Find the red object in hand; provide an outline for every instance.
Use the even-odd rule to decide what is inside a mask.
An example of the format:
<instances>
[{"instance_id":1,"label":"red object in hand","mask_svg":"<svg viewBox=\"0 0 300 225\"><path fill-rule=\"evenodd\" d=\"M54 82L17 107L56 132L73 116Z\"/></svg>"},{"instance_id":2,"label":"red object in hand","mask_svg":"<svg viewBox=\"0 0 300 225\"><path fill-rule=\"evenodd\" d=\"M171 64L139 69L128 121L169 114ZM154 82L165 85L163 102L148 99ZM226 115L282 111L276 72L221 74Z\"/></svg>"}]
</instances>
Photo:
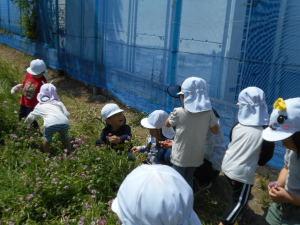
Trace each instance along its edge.
<instances>
[{"instance_id":1,"label":"red object in hand","mask_svg":"<svg viewBox=\"0 0 300 225\"><path fill-rule=\"evenodd\" d=\"M173 143L173 141L168 139L164 141L161 141L160 143L163 148L171 148Z\"/></svg>"}]
</instances>

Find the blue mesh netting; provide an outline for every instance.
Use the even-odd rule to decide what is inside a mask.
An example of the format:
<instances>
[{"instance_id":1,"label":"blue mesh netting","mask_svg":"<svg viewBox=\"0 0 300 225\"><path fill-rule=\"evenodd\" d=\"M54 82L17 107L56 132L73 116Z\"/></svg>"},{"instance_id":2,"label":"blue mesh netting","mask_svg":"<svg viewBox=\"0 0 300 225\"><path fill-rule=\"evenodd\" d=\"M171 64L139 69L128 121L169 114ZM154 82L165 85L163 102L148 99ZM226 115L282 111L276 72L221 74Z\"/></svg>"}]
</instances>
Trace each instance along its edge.
<instances>
[{"instance_id":1,"label":"blue mesh netting","mask_svg":"<svg viewBox=\"0 0 300 225\"><path fill-rule=\"evenodd\" d=\"M38 39L34 42L26 39L20 25L20 10L9 0L1 0L0 5L0 42L45 59L50 67L62 69L75 78L90 84L107 89L127 105L146 112L160 108L170 111L179 102L167 96L165 89L169 84L179 84L190 75L201 76L207 80L214 106L222 117L223 128L227 136L236 119L237 110L235 104L238 93L245 87L254 85L264 89L271 110L273 101L280 96L286 98L300 96L300 64L299 60L300 52L300 14L300 0L205 0L201 1L195 0L186 1L178 0L56 0L40 0L38 6ZM279 146L271 165L277 167L282 166L283 150Z\"/></svg>"}]
</instances>

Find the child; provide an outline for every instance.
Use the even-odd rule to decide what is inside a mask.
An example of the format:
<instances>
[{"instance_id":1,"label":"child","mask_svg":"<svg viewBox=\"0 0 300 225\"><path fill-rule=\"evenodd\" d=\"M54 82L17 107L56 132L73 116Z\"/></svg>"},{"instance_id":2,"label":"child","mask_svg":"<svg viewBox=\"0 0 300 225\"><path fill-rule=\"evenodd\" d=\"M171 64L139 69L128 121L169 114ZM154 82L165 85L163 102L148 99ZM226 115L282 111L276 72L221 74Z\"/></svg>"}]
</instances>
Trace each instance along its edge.
<instances>
[{"instance_id":1,"label":"child","mask_svg":"<svg viewBox=\"0 0 300 225\"><path fill-rule=\"evenodd\" d=\"M145 128L149 129L150 136L148 136L148 140L147 145L143 146L136 146L131 149L132 153L143 152L148 152L148 160L151 164L160 163L169 164L170 162L171 149L165 148L161 146L161 142L162 143L167 140L173 139L175 133L173 128L169 128L165 126L165 123L168 118L168 113L162 110L154 110L148 117L141 120L141 125Z\"/></svg>"},{"instance_id":2,"label":"child","mask_svg":"<svg viewBox=\"0 0 300 225\"><path fill-rule=\"evenodd\" d=\"M165 165L142 165L133 170L125 179L122 183L118 191L117 196L113 201L111 208L117 214L121 224L126 225L201 225L200 221L193 209L194 196L192 190L180 174L170 167Z\"/></svg>"},{"instance_id":3,"label":"child","mask_svg":"<svg viewBox=\"0 0 300 225\"><path fill-rule=\"evenodd\" d=\"M286 147L285 164L279 175L277 182L269 183L269 195L274 202L270 206L265 220L271 225L279 225L283 224L298 225L300 224L300 98L295 98L284 100L280 98L275 102L273 111L270 117L269 127L264 130L262 136L266 141L282 141L284 146Z\"/></svg>"},{"instance_id":4,"label":"child","mask_svg":"<svg viewBox=\"0 0 300 225\"><path fill-rule=\"evenodd\" d=\"M206 147L204 158L204 162L200 167L196 168L196 170L194 176L195 177L194 181L194 185L195 191L202 191L207 189L211 187L212 183L218 176L221 170L222 161L225 153L226 149L223 132L222 132L220 128L219 133L215 134L211 133L213 132L208 132ZM220 127L220 123L219 121L220 117L217 112L213 109L213 111L218 120L218 123Z\"/></svg>"},{"instance_id":5,"label":"child","mask_svg":"<svg viewBox=\"0 0 300 225\"><path fill-rule=\"evenodd\" d=\"M46 70L46 66L43 60L37 59L31 61L30 65L31 66L26 69L27 73L26 72L25 77L22 84L19 84L15 86L11 89L11 93L13 94L17 92L22 92L22 94L20 102L19 119L26 118L28 115L34 108L38 103L37 96L43 83L47 83L45 76L44 77ZM38 122L34 121L34 127L38 127L37 123Z\"/></svg>"},{"instance_id":6,"label":"child","mask_svg":"<svg viewBox=\"0 0 300 225\"><path fill-rule=\"evenodd\" d=\"M64 147L70 152L70 147L68 135L69 125L69 118L68 120L69 113L62 102L60 100L56 92L56 88L52 83L42 84L40 91L37 96L38 103L32 112L31 111L24 122L31 123L38 117L42 117L44 121L44 128L45 126L44 135L43 149L45 152L49 152L50 142L51 144L53 134L58 132L63 140Z\"/></svg>"},{"instance_id":7,"label":"child","mask_svg":"<svg viewBox=\"0 0 300 225\"><path fill-rule=\"evenodd\" d=\"M247 204L254 181L255 177L255 173L257 168L263 141L261 135L262 135L263 127L268 124L268 116L267 105L266 105L264 92L260 89L256 87L248 87L240 92L238 99L238 104L239 108L238 115L238 124L233 127L231 141L225 154L222 164L222 171L228 179L233 189L233 205L220 224L221 225L233 225L240 214Z\"/></svg>"},{"instance_id":8,"label":"child","mask_svg":"<svg viewBox=\"0 0 300 225\"><path fill-rule=\"evenodd\" d=\"M183 107L175 108L166 122L167 127L175 127L175 133L174 144L172 145L171 162L173 164L173 168L177 170L186 180L193 188L193 177L195 169L200 166L203 162L205 149L204 148L206 141L207 134L210 129L215 134L219 132L218 122L212 110L211 103L207 93L205 80L197 77L188 77L183 83L181 87L181 92L178 93L183 101Z\"/></svg>"},{"instance_id":9,"label":"child","mask_svg":"<svg viewBox=\"0 0 300 225\"><path fill-rule=\"evenodd\" d=\"M99 139L96 141L96 145L100 146L104 144L109 145L113 148L117 148L119 144L121 144L125 142L126 141L130 141L132 136L131 132L131 128L126 124L126 119L123 113L124 110L120 109L118 105L113 103L109 103L104 106L101 111L101 115L104 120L105 120L106 124L106 125L103 129Z\"/></svg>"}]
</instances>

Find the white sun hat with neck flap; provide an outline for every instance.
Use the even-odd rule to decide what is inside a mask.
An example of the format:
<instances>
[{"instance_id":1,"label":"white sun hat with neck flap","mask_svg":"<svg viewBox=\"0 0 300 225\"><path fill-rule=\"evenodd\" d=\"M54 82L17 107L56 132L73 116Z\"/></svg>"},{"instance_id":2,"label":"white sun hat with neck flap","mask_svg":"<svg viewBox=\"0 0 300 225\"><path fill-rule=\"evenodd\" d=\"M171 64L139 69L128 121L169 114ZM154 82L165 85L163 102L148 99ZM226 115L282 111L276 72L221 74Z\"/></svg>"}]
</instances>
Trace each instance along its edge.
<instances>
[{"instance_id":1,"label":"white sun hat with neck flap","mask_svg":"<svg viewBox=\"0 0 300 225\"><path fill-rule=\"evenodd\" d=\"M237 104L239 107L238 116L238 120L242 125L251 126L261 126L268 125L269 117L267 105L265 101L265 96L264 92L260 88L254 87L249 87L242 90L239 95Z\"/></svg>"},{"instance_id":2,"label":"white sun hat with neck flap","mask_svg":"<svg viewBox=\"0 0 300 225\"><path fill-rule=\"evenodd\" d=\"M207 85L205 80L201 78L197 77L190 77L185 80L184 81L181 86L181 91L177 94L180 95L184 95L184 108L188 111L192 113L196 113L204 111L208 111L212 109L211 103L207 92Z\"/></svg>"},{"instance_id":3,"label":"white sun hat with neck flap","mask_svg":"<svg viewBox=\"0 0 300 225\"><path fill-rule=\"evenodd\" d=\"M169 116L168 113L162 110L155 110L147 117L142 119L141 121L141 125L146 128L151 129L162 129L162 133L164 136L165 137L169 139L173 139L175 135L175 132L173 128L171 127L167 127L166 128L165 123Z\"/></svg>"},{"instance_id":4,"label":"white sun hat with neck flap","mask_svg":"<svg viewBox=\"0 0 300 225\"><path fill-rule=\"evenodd\" d=\"M117 214L123 225L201 225L200 221L193 209L193 200L194 202L193 192L191 188L181 175L171 167L163 165L142 165L133 170L125 179L118 190L117 196L113 201L112 206L112 210Z\"/></svg>"},{"instance_id":5,"label":"white sun hat with neck flap","mask_svg":"<svg viewBox=\"0 0 300 225\"><path fill-rule=\"evenodd\" d=\"M285 100L279 98L275 101L273 110L270 117L269 127L264 130L262 137L267 141L280 141L290 137L295 133L300 131L300 97L296 98L293 98Z\"/></svg>"}]
</instances>

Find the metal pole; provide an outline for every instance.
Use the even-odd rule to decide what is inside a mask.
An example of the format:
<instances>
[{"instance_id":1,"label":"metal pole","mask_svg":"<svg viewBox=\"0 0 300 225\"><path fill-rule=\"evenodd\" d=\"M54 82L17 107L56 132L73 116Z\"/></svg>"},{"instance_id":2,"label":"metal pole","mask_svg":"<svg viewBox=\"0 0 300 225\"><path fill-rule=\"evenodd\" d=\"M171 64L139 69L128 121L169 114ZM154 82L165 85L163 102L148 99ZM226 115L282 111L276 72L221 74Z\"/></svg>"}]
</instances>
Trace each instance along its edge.
<instances>
[{"instance_id":1,"label":"metal pole","mask_svg":"<svg viewBox=\"0 0 300 225\"><path fill-rule=\"evenodd\" d=\"M169 53L167 65L167 71L165 83L167 85L174 85L176 81L177 63L178 51L179 49L180 35L181 18L182 14L182 0L173 0L172 9L171 21L169 45ZM171 108L172 106L172 98L169 96L167 96L167 108Z\"/></svg>"},{"instance_id":2,"label":"metal pole","mask_svg":"<svg viewBox=\"0 0 300 225\"><path fill-rule=\"evenodd\" d=\"M169 56L169 60L167 66L167 75L166 80L167 84L175 84L176 72L177 68L177 59L179 47L180 37L181 13L182 15L182 0L173 0L172 8L171 23L171 27L169 43L170 43Z\"/></svg>"}]
</instances>

